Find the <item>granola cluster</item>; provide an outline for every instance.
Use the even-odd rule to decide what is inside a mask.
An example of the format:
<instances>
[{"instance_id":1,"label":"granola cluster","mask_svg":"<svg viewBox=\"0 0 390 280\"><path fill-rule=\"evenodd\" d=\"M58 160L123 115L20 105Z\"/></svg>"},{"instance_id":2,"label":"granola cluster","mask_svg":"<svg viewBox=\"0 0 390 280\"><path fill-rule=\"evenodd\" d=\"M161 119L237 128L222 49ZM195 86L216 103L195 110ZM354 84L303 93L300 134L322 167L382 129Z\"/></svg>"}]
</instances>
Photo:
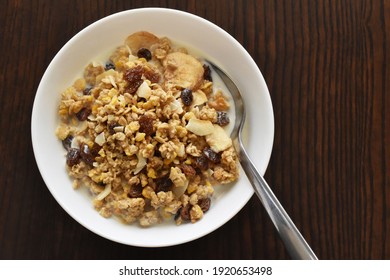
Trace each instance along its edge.
<instances>
[{"instance_id":1,"label":"granola cluster","mask_svg":"<svg viewBox=\"0 0 390 280\"><path fill-rule=\"evenodd\" d=\"M126 223L138 222L141 226L150 226L172 216L178 225L185 221L197 222L210 207L215 185L225 184L236 181L239 175L237 156L232 146L232 142L223 128L229 123L228 113L229 104L227 99L221 91L214 89L209 67L188 53L186 49L175 47L168 38L160 38L150 33L142 31L130 35L123 46L119 46L104 64L93 62L86 66L83 77L77 80L63 92L58 111L61 121L56 131L57 137L61 140L66 151L66 168L73 181L74 189L86 185L94 196L93 201L94 206L103 217L117 216Z\"/></svg>"}]
</instances>

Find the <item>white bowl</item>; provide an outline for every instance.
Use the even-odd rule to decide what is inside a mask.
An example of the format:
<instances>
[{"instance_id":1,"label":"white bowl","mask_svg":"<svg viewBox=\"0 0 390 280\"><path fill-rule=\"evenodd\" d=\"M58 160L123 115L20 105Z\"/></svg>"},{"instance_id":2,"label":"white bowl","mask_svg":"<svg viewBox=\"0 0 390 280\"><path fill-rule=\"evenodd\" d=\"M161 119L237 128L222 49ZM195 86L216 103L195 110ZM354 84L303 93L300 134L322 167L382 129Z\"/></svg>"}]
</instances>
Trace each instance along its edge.
<instances>
[{"instance_id":1,"label":"white bowl","mask_svg":"<svg viewBox=\"0 0 390 280\"><path fill-rule=\"evenodd\" d=\"M238 213L254 193L243 172L238 182L231 186L217 186L212 207L201 220L194 224L189 223L177 226L172 222L146 228L142 228L136 225L126 225L113 218L108 219L101 217L93 207L87 191L74 190L65 168L65 159L62 145L55 135L55 130L59 122L57 111L61 92L74 82L88 63L96 58L111 51L117 46L121 45L129 34L142 30L148 31L160 36L166 36L175 41L182 42L200 51L206 57L218 64L232 77L243 94L247 108L247 150L256 166L264 173L268 164L272 149L274 133L274 122L272 104L266 84L256 64L244 48L229 34L214 24L197 16L181 11L159 8L144 8L125 11L104 18L88 26L73 37L56 55L45 72L37 91L32 112L32 143L37 164L45 183L56 200L75 220L93 232L108 239L125 244L146 247L157 247L181 244L201 237L220 227Z\"/></svg>"}]
</instances>

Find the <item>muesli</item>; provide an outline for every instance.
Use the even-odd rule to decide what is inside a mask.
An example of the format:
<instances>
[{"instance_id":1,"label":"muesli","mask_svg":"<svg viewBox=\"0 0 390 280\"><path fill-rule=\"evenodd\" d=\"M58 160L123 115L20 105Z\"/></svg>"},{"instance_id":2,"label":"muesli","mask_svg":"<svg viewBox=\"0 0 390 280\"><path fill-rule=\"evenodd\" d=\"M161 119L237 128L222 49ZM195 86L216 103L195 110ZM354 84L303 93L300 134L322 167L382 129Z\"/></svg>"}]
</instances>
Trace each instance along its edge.
<instances>
[{"instance_id":1,"label":"muesli","mask_svg":"<svg viewBox=\"0 0 390 280\"><path fill-rule=\"evenodd\" d=\"M178 47L165 37L158 37L148 32L142 31L130 35L126 39L124 45L118 47L104 63L92 62L85 67L84 74L62 93L58 111L61 120L55 134L61 140L66 152L66 168L73 181L73 188L88 187L93 196L93 205L103 217L117 216L126 223L132 223L138 221L141 226L149 226L173 217L177 225L189 221L193 223L199 220L210 208L215 185L227 184L238 180L238 159L226 130L230 120L228 114L229 104L228 99L222 91L214 89L210 68L182 47Z\"/></svg>"}]
</instances>

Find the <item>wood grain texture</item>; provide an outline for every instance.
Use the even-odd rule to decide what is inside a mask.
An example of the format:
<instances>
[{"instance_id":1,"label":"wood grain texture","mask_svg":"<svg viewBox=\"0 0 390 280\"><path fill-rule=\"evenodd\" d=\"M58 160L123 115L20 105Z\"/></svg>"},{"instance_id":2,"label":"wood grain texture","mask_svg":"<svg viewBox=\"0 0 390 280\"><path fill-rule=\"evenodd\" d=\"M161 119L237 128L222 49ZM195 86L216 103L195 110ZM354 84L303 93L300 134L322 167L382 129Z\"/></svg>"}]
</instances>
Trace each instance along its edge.
<instances>
[{"instance_id":1,"label":"wood grain texture","mask_svg":"<svg viewBox=\"0 0 390 280\"><path fill-rule=\"evenodd\" d=\"M275 193L320 259L390 259L390 146L390 55L390 0L312 0L180 1L95 1L1 0L0 21L0 58L2 69L0 73L0 126L0 259L285 259L289 258L273 226L259 201L254 197L234 218L219 229L201 239L182 245L165 248L141 248L122 245L104 239L92 233L73 220L56 202L47 189L40 175L34 159L30 134L31 110L39 81L52 58L69 39L84 27L105 16L128 9L151 6L173 8L190 12L214 22L233 36L247 49L258 65L269 87L275 113L275 137L273 153L265 176Z\"/></svg>"}]
</instances>

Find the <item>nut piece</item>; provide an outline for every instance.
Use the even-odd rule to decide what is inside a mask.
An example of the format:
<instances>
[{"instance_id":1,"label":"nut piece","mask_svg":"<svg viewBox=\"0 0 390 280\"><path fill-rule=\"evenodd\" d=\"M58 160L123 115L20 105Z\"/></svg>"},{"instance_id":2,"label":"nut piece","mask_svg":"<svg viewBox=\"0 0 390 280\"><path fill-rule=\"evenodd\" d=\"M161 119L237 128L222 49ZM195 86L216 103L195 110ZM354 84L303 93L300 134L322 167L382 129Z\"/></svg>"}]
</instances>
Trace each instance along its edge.
<instances>
[{"instance_id":1,"label":"nut piece","mask_svg":"<svg viewBox=\"0 0 390 280\"><path fill-rule=\"evenodd\" d=\"M213 129L211 134L206 135L206 141L212 150L217 153L223 151L232 146L232 141L221 126L213 124Z\"/></svg>"},{"instance_id":2,"label":"nut piece","mask_svg":"<svg viewBox=\"0 0 390 280\"><path fill-rule=\"evenodd\" d=\"M195 222L203 217L203 212L199 205L193 205L195 206L191 207L190 212L190 218L192 223L196 223Z\"/></svg>"},{"instance_id":3,"label":"nut piece","mask_svg":"<svg viewBox=\"0 0 390 280\"><path fill-rule=\"evenodd\" d=\"M193 93L193 99L192 106L196 106L205 104L208 100L207 96L206 95L203 91L199 90L194 92Z\"/></svg>"},{"instance_id":4,"label":"nut piece","mask_svg":"<svg viewBox=\"0 0 390 280\"><path fill-rule=\"evenodd\" d=\"M195 89L199 86L203 79L203 75L204 71L202 64L198 60L192 56L181 52L175 52L167 55L166 59L163 62L163 64L166 69L164 73L165 80L164 87L167 89L181 88L184 89L186 88L191 90Z\"/></svg>"},{"instance_id":5,"label":"nut piece","mask_svg":"<svg viewBox=\"0 0 390 280\"><path fill-rule=\"evenodd\" d=\"M126 38L125 43L130 49L133 55L137 55L137 52L142 48L150 49L151 46L159 41L159 38L155 36L155 35L145 31L141 31L133 33Z\"/></svg>"},{"instance_id":6,"label":"nut piece","mask_svg":"<svg viewBox=\"0 0 390 280\"><path fill-rule=\"evenodd\" d=\"M199 136L204 136L213 133L214 127L212 123L210 121L206 120L202 120L194 118L191 118L186 126L186 129L195 134Z\"/></svg>"},{"instance_id":7,"label":"nut piece","mask_svg":"<svg viewBox=\"0 0 390 280\"><path fill-rule=\"evenodd\" d=\"M151 95L151 90L148 84L144 81L138 88L136 92L136 93L139 97L144 98L147 100L148 100Z\"/></svg>"}]
</instances>

